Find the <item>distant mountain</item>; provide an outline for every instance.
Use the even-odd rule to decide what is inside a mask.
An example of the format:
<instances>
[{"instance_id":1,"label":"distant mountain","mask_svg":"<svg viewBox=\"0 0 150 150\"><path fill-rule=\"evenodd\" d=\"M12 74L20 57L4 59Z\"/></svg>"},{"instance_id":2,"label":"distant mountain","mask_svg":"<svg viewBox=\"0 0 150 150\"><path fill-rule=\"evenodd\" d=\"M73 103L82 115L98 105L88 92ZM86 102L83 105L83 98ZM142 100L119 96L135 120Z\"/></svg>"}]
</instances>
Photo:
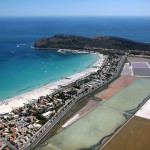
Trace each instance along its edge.
<instances>
[{"instance_id":1,"label":"distant mountain","mask_svg":"<svg viewBox=\"0 0 150 150\"><path fill-rule=\"evenodd\" d=\"M150 44L146 43L138 42L127 39L117 37L113 36L95 36L91 38L89 38L81 36L71 35L58 34L51 37L47 37L39 39L35 42L34 47L37 48L49 48L62 49L82 49L86 50L97 49L108 49L127 50L144 50L149 51L150 49Z\"/></svg>"}]
</instances>

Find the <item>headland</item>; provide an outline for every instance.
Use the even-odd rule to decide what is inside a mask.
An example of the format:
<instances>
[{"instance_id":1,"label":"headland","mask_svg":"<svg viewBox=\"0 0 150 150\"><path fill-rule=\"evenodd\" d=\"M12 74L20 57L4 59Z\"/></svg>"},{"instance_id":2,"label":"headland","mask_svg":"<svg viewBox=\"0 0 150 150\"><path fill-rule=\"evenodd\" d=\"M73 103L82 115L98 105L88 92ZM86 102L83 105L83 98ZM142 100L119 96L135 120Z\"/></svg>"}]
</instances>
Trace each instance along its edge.
<instances>
[{"instance_id":1,"label":"headland","mask_svg":"<svg viewBox=\"0 0 150 150\"><path fill-rule=\"evenodd\" d=\"M46 37L36 40L34 47L40 49L60 49L85 50L92 50L100 52L111 50L112 51L125 53L132 52L136 53L145 52L143 53L150 51L150 44L148 43L139 42L128 39L126 39L114 36L94 36L90 38L76 35L68 35L62 34L58 34L51 37Z\"/></svg>"},{"instance_id":2,"label":"headland","mask_svg":"<svg viewBox=\"0 0 150 150\"><path fill-rule=\"evenodd\" d=\"M100 59L94 64L89 68L83 71L71 76L67 77L63 77L61 80L51 84L45 85L39 88L18 96L5 100L3 105L0 106L1 113L0 117L4 122L1 123L4 132L1 133L3 140L5 144L13 149L17 148L23 150L28 150L34 147L65 115L80 99L96 91L97 90L109 85L113 81L117 78L126 60L126 56L119 55L112 53L112 55L107 56L101 55L99 49L100 49L99 45L100 41L101 41L99 37L94 37L91 41L87 38L79 37L74 41L75 36L71 37L73 38L70 44L68 45L68 40L67 43L66 38L70 40L70 36L58 36L54 36L57 40L50 43L49 38L45 38L47 41L43 44L36 42L34 47L43 49L47 49L56 48L60 52L64 52L87 53L92 52L98 55ZM124 46L122 41L121 43L123 52L128 44L131 46L133 44L134 49L138 44L139 50L141 44L144 48L144 42L143 44L130 41L126 40ZM104 37L101 39L105 40L101 43L103 43L106 39L108 46L111 38L109 37ZM116 44L118 43L114 43L110 45L112 46L106 48L100 47L105 50L108 48L113 48L112 45ZM149 51L149 45L145 44L145 49ZM13 133L19 132L16 137ZM9 127L10 129L9 134L7 131ZM94 103L92 107L98 105ZM13 138L14 140L13 142L9 142ZM87 49L87 43L90 43ZM82 42L85 40L84 45ZM37 46L38 44L43 46ZM63 44L67 46L65 48ZM120 47L114 47L116 49ZM65 38L61 41L60 39ZM47 44L47 47L44 46ZM55 45L54 43L58 43ZM76 119L77 115L74 119ZM7 135L11 134L11 136ZM108 43L107 38L109 41ZM81 43L78 42L81 41Z\"/></svg>"}]
</instances>

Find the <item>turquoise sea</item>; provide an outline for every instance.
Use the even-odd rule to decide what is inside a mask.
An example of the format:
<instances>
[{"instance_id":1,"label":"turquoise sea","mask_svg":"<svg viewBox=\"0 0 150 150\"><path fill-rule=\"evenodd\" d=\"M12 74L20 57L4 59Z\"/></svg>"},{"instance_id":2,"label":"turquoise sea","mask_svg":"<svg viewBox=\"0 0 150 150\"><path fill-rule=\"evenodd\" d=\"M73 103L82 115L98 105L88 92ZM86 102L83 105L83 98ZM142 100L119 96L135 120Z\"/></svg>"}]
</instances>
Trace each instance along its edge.
<instances>
[{"instance_id":1,"label":"turquoise sea","mask_svg":"<svg viewBox=\"0 0 150 150\"><path fill-rule=\"evenodd\" d=\"M146 42L150 42L150 17L44 17L16 18L12 17L10 18L0 18L0 100L22 93L48 83L58 80L63 76L67 76L83 70L97 60L97 56L89 54L69 54L71 53L64 54L58 53L53 50L49 51L45 50L36 50L31 48L31 47L36 39L46 36L51 36L58 33L71 34L81 35L89 37L95 35L106 35L117 36L132 39L138 41Z\"/></svg>"}]
</instances>

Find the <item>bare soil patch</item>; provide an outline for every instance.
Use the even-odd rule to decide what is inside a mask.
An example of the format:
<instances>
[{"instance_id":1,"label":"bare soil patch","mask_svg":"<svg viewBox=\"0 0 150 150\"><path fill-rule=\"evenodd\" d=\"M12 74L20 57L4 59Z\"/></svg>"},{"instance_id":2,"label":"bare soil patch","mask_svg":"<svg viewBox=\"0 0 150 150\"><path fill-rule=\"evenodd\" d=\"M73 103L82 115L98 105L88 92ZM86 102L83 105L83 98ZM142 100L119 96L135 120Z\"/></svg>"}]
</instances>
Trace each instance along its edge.
<instances>
[{"instance_id":1,"label":"bare soil patch","mask_svg":"<svg viewBox=\"0 0 150 150\"><path fill-rule=\"evenodd\" d=\"M149 143L150 135L149 133L150 129L150 120L138 117L133 117L126 125L112 140L107 143L107 145L101 150L149 150L150 148L150 141Z\"/></svg>"},{"instance_id":2,"label":"bare soil patch","mask_svg":"<svg viewBox=\"0 0 150 150\"><path fill-rule=\"evenodd\" d=\"M97 97L104 100L108 99L112 96L117 93L122 89L127 86L131 83L136 79L139 77L131 76L122 76L115 81L109 85L107 89L102 91L95 95L95 97Z\"/></svg>"}]
</instances>

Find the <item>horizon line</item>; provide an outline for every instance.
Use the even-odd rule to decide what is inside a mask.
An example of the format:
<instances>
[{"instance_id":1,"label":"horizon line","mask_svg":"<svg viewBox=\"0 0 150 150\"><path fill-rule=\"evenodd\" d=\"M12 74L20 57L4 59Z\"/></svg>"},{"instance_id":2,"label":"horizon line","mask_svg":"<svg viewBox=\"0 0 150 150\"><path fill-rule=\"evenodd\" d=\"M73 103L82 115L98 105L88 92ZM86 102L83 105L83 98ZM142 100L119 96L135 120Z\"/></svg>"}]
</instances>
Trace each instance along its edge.
<instances>
[{"instance_id":1,"label":"horizon line","mask_svg":"<svg viewBox=\"0 0 150 150\"><path fill-rule=\"evenodd\" d=\"M142 16L143 15L139 16L135 15L136 16L132 15L134 16L122 15L52 15L48 16L44 15L46 16L42 16L38 15L40 16L0 16L0 17L4 17L2 18L7 17L150 17L150 16L146 15Z\"/></svg>"}]
</instances>

